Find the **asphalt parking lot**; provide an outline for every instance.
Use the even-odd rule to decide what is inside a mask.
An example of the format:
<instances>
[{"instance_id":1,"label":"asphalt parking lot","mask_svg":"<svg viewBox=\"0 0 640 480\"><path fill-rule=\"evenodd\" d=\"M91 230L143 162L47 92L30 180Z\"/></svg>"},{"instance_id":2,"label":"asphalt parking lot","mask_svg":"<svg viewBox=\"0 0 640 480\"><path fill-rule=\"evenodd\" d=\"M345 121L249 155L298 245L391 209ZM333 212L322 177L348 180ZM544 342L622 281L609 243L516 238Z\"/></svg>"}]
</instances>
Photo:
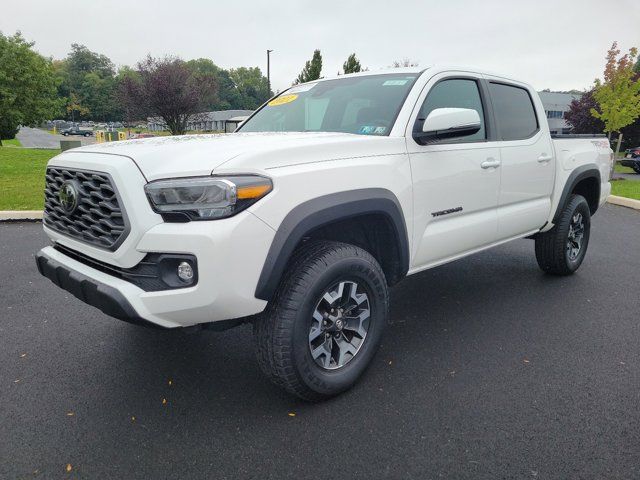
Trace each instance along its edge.
<instances>
[{"instance_id":1,"label":"asphalt parking lot","mask_svg":"<svg viewBox=\"0 0 640 480\"><path fill-rule=\"evenodd\" d=\"M61 140L73 140L80 141L83 146L95 143L95 137L69 136L65 136L58 134L52 134L44 130L38 128L22 127L18 133L17 137L23 147L34 148L59 149Z\"/></svg>"},{"instance_id":2,"label":"asphalt parking lot","mask_svg":"<svg viewBox=\"0 0 640 480\"><path fill-rule=\"evenodd\" d=\"M531 240L521 240L411 277L393 289L392 320L381 349L367 373L353 390L324 404L303 404L270 384L259 371L253 356L251 332L247 325L222 333L157 332L116 321L85 305L38 275L32 255L47 242L39 224L0 224L0 478L183 478L391 478L395 479L470 478L639 479L640 473L640 212L607 205L594 218L588 256L580 271L571 278L547 277L537 269Z\"/></svg>"}]
</instances>

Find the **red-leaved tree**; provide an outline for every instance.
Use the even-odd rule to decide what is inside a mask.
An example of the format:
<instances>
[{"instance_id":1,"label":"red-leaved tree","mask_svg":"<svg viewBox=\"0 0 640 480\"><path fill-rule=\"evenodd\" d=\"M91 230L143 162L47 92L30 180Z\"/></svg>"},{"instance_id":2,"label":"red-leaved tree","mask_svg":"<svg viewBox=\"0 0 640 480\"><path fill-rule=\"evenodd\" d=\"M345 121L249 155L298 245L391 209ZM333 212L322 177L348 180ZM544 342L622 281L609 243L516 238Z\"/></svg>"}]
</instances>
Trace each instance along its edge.
<instances>
[{"instance_id":1,"label":"red-leaved tree","mask_svg":"<svg viewBox=\"0 0 640 480\"><path fill-rule=\"evenodd\" d=\"M212 77L195 75L185 62L175 57L166 57L159 59L149 56L144 60L138 63L137 68L122 79L119 89L119 97L125 111L130 118L160 117L173 135L180 135L186 132L187 124L191 121L197 121L200 113L210 104L214 102L217 92L217 86Z\"/></svg>"},{"instance_id":2,"label":"red-leaved tree","mask_svg":"<svg viewBox=\"0 0 640 480\"><path fill-rule=\"evenodd\" d=\"M571 132L578 134L602 134L604 131L604 123L599 119L592 116L591 109L597 109L598 105L593 95L593 89L587 91L578 99L574 99L571 103L567 112L565 112L564 117L567 122L572 128ZM640 119L620 130L623 135L623 148L630 148L640 146Z\"/></svg>"}]
</instances>

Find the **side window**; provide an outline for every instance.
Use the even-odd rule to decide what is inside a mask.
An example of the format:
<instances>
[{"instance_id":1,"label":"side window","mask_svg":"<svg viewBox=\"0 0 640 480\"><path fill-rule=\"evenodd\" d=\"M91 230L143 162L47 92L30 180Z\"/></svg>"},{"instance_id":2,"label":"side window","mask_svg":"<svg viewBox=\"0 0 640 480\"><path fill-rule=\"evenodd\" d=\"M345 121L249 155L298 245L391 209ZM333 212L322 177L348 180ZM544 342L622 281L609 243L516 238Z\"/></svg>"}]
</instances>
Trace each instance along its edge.
<instances>
[{"instance_id":1,"label":"side window","mask_svg":"<svg viewBox=\"0 0 640 480\"><path fill-rule=\"evenodd\" d=\"M419 118L426 119L430 112L438 108L462 108L473 109L477 111L481 120L481 128L476 134L463 137L459 140L465 142L482 140L486 139L486 134L484 112L481 98L477 82L469 79L451 79L439 82L429 92L420 110Z\"/></svg>"},{"instance_id":2,"label":"side window","mask_svg":"<svg viewBox=\"0 0 640 480\"><path fill-rule=\"evenodd\" d=\"M539 126L531 97L526 89L518 87L497 83L490 82L489 88L499 133L502 140L519 140L529 138L538 130Z\"/></svg>"}]
</instances>

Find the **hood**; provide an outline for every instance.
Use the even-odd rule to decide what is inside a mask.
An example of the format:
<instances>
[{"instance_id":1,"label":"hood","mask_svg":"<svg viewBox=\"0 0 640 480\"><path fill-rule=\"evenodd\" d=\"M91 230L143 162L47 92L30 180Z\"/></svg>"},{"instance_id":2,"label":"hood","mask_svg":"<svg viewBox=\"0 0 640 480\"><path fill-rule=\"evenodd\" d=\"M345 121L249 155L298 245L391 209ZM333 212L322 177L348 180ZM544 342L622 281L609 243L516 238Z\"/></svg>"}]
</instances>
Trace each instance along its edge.
<instances>
[{"instance_id":1,"label":"hood","mask_svg":"<svg viewBox=\"0 0 640 480\"><path fill-rule=\"evenodd\" d=\"M151 138L96 144L73 149L73 152L112 154L129 157L136 163L148 181L173 177L208 175L217 169L242 173L241 170L254 171L320 161L399 152L401 138L367 136L341 133L291 132L262 132L260 133L243 133L173 136Z\"/></svg>"}]
</instances>

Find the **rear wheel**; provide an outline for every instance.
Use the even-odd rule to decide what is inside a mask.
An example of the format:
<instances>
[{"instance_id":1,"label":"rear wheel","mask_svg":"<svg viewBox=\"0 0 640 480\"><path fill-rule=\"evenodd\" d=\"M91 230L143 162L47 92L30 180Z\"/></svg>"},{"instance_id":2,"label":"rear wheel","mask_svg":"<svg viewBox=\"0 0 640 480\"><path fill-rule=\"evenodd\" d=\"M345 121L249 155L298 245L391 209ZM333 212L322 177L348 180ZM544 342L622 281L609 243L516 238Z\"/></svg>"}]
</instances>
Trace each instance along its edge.
<instances>
[{"instance_id":1,"label":"rear wheel","mask_svg":"<svg viewBox=\"0 0 640 480\"><path fill-rule=\"evenodd\" d=\"M589 206L585 198L579 195L572 195L561 213L556 225L549 231L538 235L535 240L535 251L537 261L541 269L547 273L558 275L570 275L578 269L583 261L587 250L590 234L590 211Z\"/></svg>"},{"instance_id":2,"label":"rear wheel","mask_svg":"<svg viewBox=\"0 0 640 480\"><path fill-rule=\"evenodd\" d=\"M632 167L634 171L638 174L640 174L640 164L637 164Z\"/></svg>"},{"instance_id":3,"label":"rear wheel","mask_svg":"<svg viewBox=\"0 0 640 480\"><path fill-rule=\"evenodd\" d=\"M257 319L254 325L257 355L261 368L278 385L305 400L318 401L335 395L351 387L366 368L377 350L388 313L388 291L385 277L377 261L367 252L355 246L337 242L322 241L312 243L301 248L294 257L287 276L264 314Z\"/></svg>"}]
</instances>

